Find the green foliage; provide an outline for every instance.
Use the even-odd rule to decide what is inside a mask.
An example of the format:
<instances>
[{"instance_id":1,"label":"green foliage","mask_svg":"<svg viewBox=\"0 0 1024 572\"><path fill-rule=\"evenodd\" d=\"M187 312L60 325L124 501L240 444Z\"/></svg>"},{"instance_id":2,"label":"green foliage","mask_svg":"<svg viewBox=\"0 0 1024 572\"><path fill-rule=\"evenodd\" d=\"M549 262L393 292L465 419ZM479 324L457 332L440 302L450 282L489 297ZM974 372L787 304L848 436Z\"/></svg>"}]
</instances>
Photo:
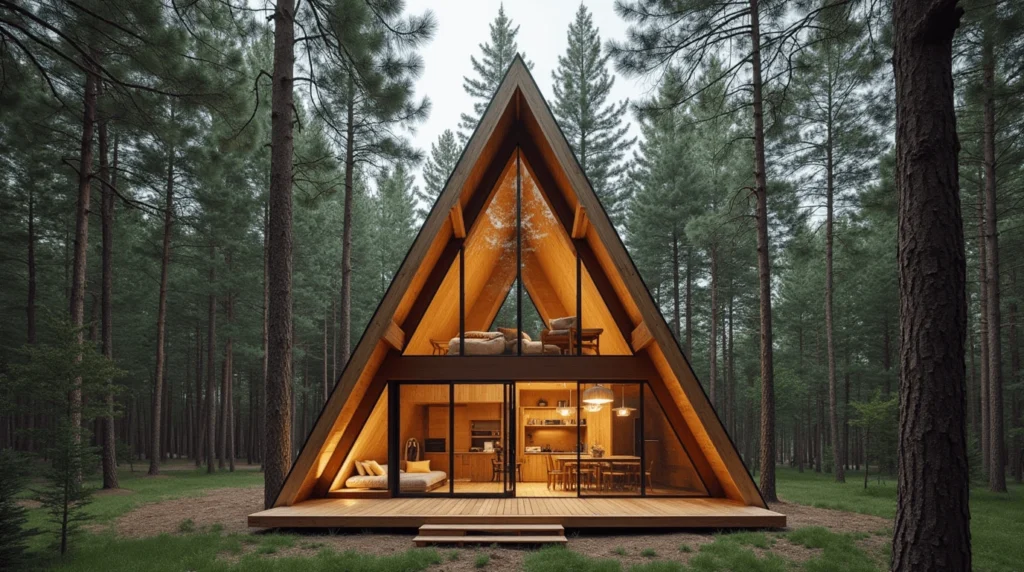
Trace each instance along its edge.
<instances>
[{"instance_id":1,"label":"green foliage","mask_svg":"<svg viewBox=\"0 0 1024 572\"><path fill-rule=\"evenodd\" d=\"M657 557L657 553L654 549L650 548L645 548L640 551L640 556L647 558L653 558Z\"/></svg>"},{"instance_id":2,"label":"green foliage","mask_svg":"<svg viewBox=\"0 0 1024 572\"><path fill-rule=\"evenodd\" d=\"M483 568L487 566L490 562L490 555L486 554L478 554L474 560L474 568Z\"/></svg>"},{"instance_id":3,"label":"green foliage","mask_svg":"<svg viewBox=\"0 0 1024 572\"><path fill-rule=\"evenodd\" d=\"M621 566L617 560L592 558L562 547L546 547L528 555L524 558L523 569L527 572L619 572Z\"/></svg>"},{"instance_id":4,"label":"green foliage","mask_svg":"<svg viewBox=\"0 0 1024 572\"><path fill-rule=\"evenodd\" d=\"M83 445L80 430L71 427L66 420L60 419L49 437L50 447L45 454L50 464L44 475L44 486L34 490L34 494L47 514L52 533L56 536L55 543L62 555L69 550L71 541L78 533L82 524L92 518L84 509L91 502L94 489L83 482L83 476L97 467L96 449Z\"/></svg>"},{"instance_id":5,"label":"green foliage","mask_svg":"<svg viewBox=\"0 0 1024 572\"><path fill-rule=\"evenodd\" d=\"M786 535L791 542L810 548L823 550L820 554L804 563L803 569L809 572L839 571L844 572L873 572L878 569L873 560L855 545L856 538L852 535L834 533L823 527L806 527L791 532Z\"/></svg>"},{"instance_id":6,"label":"green foliage","mask_svg":"<svg viewBox=\"0 0 1024 572\"><path fill-rule=\"evenodd\" d=\"M415 191L415 197L418 203L416 214L421 224L425 219L455 167L461 152L461 146L457 144L454 133L447 128L438 138L437 142L431 144L431 149L423 168L424 189Z\"/></svg>"},{"instance_id":7,"label":"green foliage","mask_svg":"<svg viewBox=\"0 0 1024 572\"><path fill-rule=\"evenodd\" d=\"M0 569L15 570L23 567L27 561L26 549L29 539L38 532L27 525L26 509L19 504L18 497L27 482L26 459L14 451L7 449L0 449Z\"/></svg>"},{"instance_id":8,"label":"green foliage","mask_svg":"<svg viewBox=\"0 0 1024 572\"><path fill-rule=\"evenodd\" d=\"M726 535L700 547L698 554L694 555L689 562L691 568L695 571L739 570L763 572L782 572L788 569L786 561L774 554L770 553L762 557L747 549L743 548L741 543L729 540L730 535Z\"/></svg>"},{"instance_id":9,"label":"green foliage","mask_svg":"<svg viewBox=\"0 0 1024 572\"><path fill-rule=\"evenodd\" d=\"M465 145L480 119L508 69L518 52L517 38L519 26L513 27L512 21L505 14L502 4L494 21L489 26L489 41L480 45L481 59L471 56L470 60L476 77L463 77L463 89L475 100L472 114L461 113L458 136L461 144ZM534 65L523 56L528 68Z\"/></svg>"},{"instance_id":10,"label":"green foliage","mask_svg":"<svg viewBox=\"0 0 1024 572\"><path fill-rule=\"evenodd\" d=\"M624 556L628 553L627 552L625 548L621 546L619 546L612 550L613 555L614 554L620 556Z\"/></svg>"},{"instance_id":11,"label":"green foliage","mask_svg":"<svg viewBox=\"0 0 1024 572\"><path fill-rule=\"evenodd\" d=\"M565 56L558 56L558 67L552 72L554 96L552 110L574 153L603 206L615 223L621 223L624 219L629 187L621 185L620 163L636 141L627 137L629 125L622 122L627 113L628 101L607 103L615 79L608 72L608 54L602 54L601 40L589 10L581 4L567 32L568 44Z\"/></svg>"}]
</instances>

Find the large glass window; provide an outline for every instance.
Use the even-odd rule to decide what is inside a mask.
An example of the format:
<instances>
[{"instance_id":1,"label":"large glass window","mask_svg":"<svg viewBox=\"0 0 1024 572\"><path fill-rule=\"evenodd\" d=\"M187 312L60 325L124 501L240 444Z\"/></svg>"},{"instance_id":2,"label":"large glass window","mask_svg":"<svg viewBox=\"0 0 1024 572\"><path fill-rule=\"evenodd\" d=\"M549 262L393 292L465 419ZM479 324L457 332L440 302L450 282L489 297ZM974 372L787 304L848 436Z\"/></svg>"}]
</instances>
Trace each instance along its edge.
<instances>
[{"instance_id":1,"label":"large glass window","mask_svg":"<svg viewBox=\"0 0 1024 572\"><path fill-rule=\"evenodd\" d=\"M620 383L600 384L580 383L581 436L585 435L586 448L580 452L577 467L580 495L585 496L639 496L642 492L642 456L635 439L636 432L634 421L639 415L640 383Z\"/></svg>"},{"instance_id":2,"label":"large glass window","mask_svg":"<svg viewBox=\"0 0 1024 572\"><path fill-rule=\"evenodd\" d=\"M647 496L707 496L707 489L693 465L690 454L680 441L677 431L689 430L683 425L676 427L670 422L661 405L655 397L649 386L645 384L643 399L643 438L645 491ZM678 424L684 423L679 419Z\"/></svg>"}]
</instances>

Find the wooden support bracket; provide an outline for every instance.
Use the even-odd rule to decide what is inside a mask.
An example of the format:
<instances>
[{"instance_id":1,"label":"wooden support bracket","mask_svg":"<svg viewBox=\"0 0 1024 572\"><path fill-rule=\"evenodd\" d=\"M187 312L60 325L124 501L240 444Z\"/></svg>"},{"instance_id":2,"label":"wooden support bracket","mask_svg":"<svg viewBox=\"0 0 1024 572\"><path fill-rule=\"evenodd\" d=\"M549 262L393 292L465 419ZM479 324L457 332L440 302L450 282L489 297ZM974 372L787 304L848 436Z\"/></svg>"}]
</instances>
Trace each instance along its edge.
<instances>
[{"instance_id":1,"label":"wooden support bracket","mask_svg":"<svg viewBox=\"0 0 1024 572\"><path fill-rule=\"evenodd\" d=\"M637 352L649 345L654 341L653 335L648 328L645 322L641 322L632 332L631 337L631 343L633 351Z\"/></svg>"},{"instance_id":2,"label":"wooden support bracket","mask_svg":"<svg viewBox=\"0 0 1024 572\"><path fill-rule=\"evenodd\" d=\"M462 208L460 203L457 202L450 212L450 217L453 229L453 233L456 238L463 239L466 237L466 231Z\"/></svg>"},{"instance_id":3,"label":"wooden support bracket","mask_svg":"<svg viewBox=\"0 0 1024 572\"><path fill-rule=\"evenodd\" d=\"M393 321L391 321L383 337L384 340L396 350L400 352L404 349L405 341L405 332Z\"/></svg>"},{"instance_id":4,"label":"wooden support bracket","mask_svg":"<svg viewBox=\"0 0 1024 572\"><path fill-rule=\"evenodd\" d=\"M571 234L572 239L580 239L585 238L588 225L588 221L585 208L581 205L577 205L575 212Z\"/></svg>"}]
</instances>

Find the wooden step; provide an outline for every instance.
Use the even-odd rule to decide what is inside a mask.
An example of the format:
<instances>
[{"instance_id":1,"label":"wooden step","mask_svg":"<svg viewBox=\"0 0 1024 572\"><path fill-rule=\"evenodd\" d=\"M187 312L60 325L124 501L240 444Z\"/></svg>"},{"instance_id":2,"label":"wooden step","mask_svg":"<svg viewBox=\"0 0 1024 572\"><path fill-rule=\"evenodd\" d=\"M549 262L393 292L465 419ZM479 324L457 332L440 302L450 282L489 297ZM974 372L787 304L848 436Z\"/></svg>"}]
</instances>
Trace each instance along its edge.
<instances>
[{"instance_id":1,"label":"wooden step","mask_svg":"<svg viewBox=\"0 0 1024 572\"><path fill-rule=\"evenodd\" d=\"M515 535L527 534L533 536L564 536L564 526L557 524L424 524L418 530L421 535L436 536L465 536L473 534L492 534Z\"/></svg>"},{"instance_id":2,"label":"wooden step","mask_svg":"<svg viewBox=\"0 0 1024 572\"><path fill-rule=\"evenodd\" d=\"M431 544L453 544L457 545L470 544L563 544L568 542L565 536L545 535L510 535L506 536L482 535L475 536L469 535L460 536L448 535L425 536L421 534L413 539L416 546L422 547Z\"/></svg>"}]
</instances>

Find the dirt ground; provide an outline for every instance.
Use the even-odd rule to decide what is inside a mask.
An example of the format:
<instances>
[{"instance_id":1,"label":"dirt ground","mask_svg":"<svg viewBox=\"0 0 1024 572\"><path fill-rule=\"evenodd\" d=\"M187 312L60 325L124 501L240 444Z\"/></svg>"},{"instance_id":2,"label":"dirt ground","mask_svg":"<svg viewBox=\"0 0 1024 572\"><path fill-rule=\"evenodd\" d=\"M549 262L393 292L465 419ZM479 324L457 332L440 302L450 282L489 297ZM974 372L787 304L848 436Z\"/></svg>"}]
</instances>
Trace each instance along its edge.
<instances>
[{"instance_id":1,"label":"dirt ground","mask_svg":"<svg viewBox=\"0 0 1024 572\"><path fill-rule=\"evenodd\" d=\"M121 537L144 537L162 534L180 534L182 521L191 520L196 530L207 530L217 525L226 533L261 534L265 531L246 527L246 516L262 509L263 487L212 489L203 497L178 499L146 504L121 517L113 524ZM591 556L619 559L625 566L650 560L639 553L646 549L653 549L659 557L685 562L698 551L700 545L715 541L712 533L647 531L634 535L621 535L610 531L568 530L569 549ZM412 531L354 531L323 530L314 532L299 532L303 537L293 547L279 550L272 556L311 555L325 548L383 555L412 548ZM835 532L868 534L857 544L869 554L878 555L889 535L880 533L892 525L890 521L877 517L810 507L781 502L772 505L771 509L786 514L790 529L812 526L823 526ZM491 555L487 570L519 570L528 551L514 548L472 547L459 548L459 560L446 561L435 569L450 571L473 570L476 556L485 553ZM770 551L786 559L799 562L813 557L817 552L778 538ZM679 550L684 543L693 549L685 554ZM443 547L438 550L446 557L452 550ZM258 543L246 543L247 550L254 550ZM615 554L619 547L625 550L625 555Z\"/></svg>"}]
</instances>

